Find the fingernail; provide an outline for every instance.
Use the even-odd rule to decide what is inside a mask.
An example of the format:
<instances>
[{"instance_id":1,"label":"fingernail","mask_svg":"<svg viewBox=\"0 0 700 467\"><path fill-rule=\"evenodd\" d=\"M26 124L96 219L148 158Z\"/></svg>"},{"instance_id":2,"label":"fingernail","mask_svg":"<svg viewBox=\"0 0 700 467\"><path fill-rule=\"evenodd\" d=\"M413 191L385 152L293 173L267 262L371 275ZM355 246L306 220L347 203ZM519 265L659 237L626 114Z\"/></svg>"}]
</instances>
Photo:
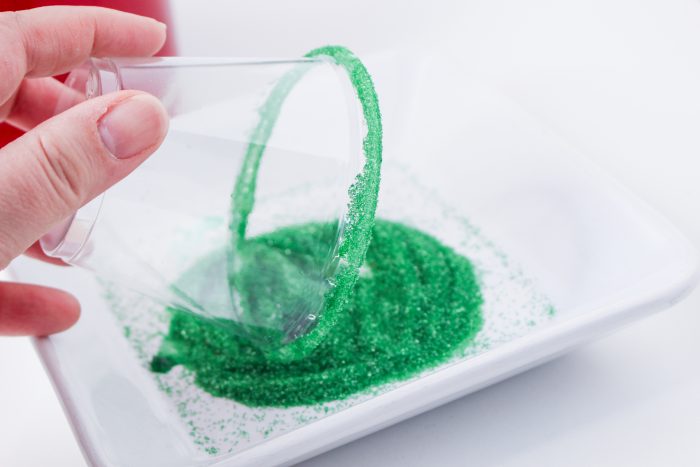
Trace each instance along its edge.
<instances>
[{"instance_id":1,"label":"fingernail","mask_svg":"<svg viewBox=\"0 0 700 467\"><path fill-rule=\"evenodd\" d=\"M109 109L106 114L101 117L98 123L98 130L104 145L115 158L124 159L135 156L152 147L159 144L165 133L167 126L167 120L162 105L155 97L145 94L139 94L122 101Z\"/></svg>"}]
</instances>

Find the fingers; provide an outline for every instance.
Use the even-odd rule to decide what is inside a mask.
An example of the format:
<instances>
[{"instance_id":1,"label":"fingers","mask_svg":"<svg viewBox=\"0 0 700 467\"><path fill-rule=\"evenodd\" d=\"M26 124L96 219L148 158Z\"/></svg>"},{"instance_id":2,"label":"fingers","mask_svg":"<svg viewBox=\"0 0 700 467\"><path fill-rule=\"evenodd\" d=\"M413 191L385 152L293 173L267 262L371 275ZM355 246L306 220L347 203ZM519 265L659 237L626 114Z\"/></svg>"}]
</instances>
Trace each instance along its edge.
<instances>
[{"instance_id":1,"label":"fingers","mask_svg":"<svg viewBox=\"0 0 700 467\"><path fill-rule=\"evenodd\" d=\"M5 40L10 41L23 53L23 57L15 57L23 62L23 76L49 76L66 72L73 68L92 56L149 56L158 51L165 41L165 25L150 18L98 7L86 7L54 6L3 14L5 23Z\"/></svg>"},{"instance_id":2,"label":"fingers","mask_svg":"<svg viewBox=\"0 0 700 467\"><path fill-rule=\"evenodd\" d=\"M48 256L44 253L39 242L35 242L23 253L27 256L36 259L49 263L61 266L67 266L69 265L61 260L61 259Z\"/></svg>"},{"instance_id":3,"label":"fingers","mask_svg":"<svg viewBox=\"0 0 700 467\"><path fill-rule=\"evenodd\" d=\"M34 285L0 282L0 335L14 336L29 335L42 336L62 331L68 328L78 320L80 313L80 306L78 302L72 295L56 289Z\"/></svg>"},{"instance_id":4,"label":"fingers","mask_svg":"<svg viewBox=\"0 0 700 467\"><path fill-rule=\"evenodd\" d=\"M66 218L87 202L127 175L157 149L167 133L167 115L160 101L148 94L132 91L122 91L86 101L46 121L0 150L0 269L4 268L9 261L23 252L54 225Z\"/></svg>"},{"instance_id":5,"label":"fingers","mask_svg":"<svg viewBox=\"0 0 700 467\"><path fill-rule=\"evenodd\" d=\"M54 6L16 12L0 12L0 76L4 77L0 88L0 106L8 101L23 78L49 76L66 72L75 67L91 56L149 56L158 51L165 41L165 25L149 18L97 7L80 7Z\"/></svg>"},{"instance_id":6,"label":"fingers","mask_svg":"<svg viewBox=\"0 0 700 467\"><path fill-rule=\"evenodd\" d=\"M77 90L71 88L53 78L29 78L22 81L11 106L7 106L9 114L5 119L12 125L25 131L30 129L53 116L55 112L60 98L66 99L69 93L75 94L75 104L86 99L83 95L79 94Z\"/></svg>"}]
</instances>

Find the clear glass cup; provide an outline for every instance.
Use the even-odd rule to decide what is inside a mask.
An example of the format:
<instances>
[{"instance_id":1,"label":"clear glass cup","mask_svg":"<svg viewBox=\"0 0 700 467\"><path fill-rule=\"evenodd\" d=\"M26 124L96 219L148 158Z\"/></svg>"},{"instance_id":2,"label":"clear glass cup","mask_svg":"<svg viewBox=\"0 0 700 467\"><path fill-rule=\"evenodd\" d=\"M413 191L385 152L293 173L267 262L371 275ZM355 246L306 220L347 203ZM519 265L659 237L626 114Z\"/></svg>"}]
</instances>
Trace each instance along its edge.
<instances>
[{"instance_id":1,"label":"clear glass cup","mask_svg":"<svg viewBox=\"0 0 700 467\"><path fill-rule=\"evenodd\" d=\"M254 60L201 58L92 59L71 73L56 113L87 99L120 90L141 90L153 94L163 102L171 118L169 132L162 146L135 172L93 200L40 240L45 253L89 270L106 279L122 283L169 306L186 310L247 336L263 345L280 345L295 339L312 327L322 311L325 295L339 266L337 247L343 234L349 187L362 166L361 111L346 73L331 60L322 57L293 60ZM292 255L275 240L277 231L315 225L321 227L298 230L297 240L310 243L307 256Z\"/></svg>"}]
</instances>

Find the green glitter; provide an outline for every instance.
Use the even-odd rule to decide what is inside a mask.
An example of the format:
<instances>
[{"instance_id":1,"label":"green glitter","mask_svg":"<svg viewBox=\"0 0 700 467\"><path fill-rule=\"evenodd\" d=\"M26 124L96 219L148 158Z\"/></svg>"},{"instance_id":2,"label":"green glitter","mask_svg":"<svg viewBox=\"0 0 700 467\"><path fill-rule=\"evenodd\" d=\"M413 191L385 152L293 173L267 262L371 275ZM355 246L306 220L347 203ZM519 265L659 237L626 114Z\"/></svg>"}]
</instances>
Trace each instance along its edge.
<instances>
[{"instance_id":1,"label":"green glitter","mask_svg":"<svg viewBox=\"0 0 700 467\"><path fill-rule=\"evenodd\" d=\"M377 97L368 71L352 53L341 47L323 47L306 55L329 57L346 70L362 106L367 132L363 142L364 166L349 190L350 200L335 260L338 266L322 292L323 310L311 330L285 345L263 350L255 343L258 338L282 342L285 336L269 324L289 319L286 309L305 309L314 299L314 274L327 260L328 252L321 247L335 242L339 225L332 223L312 223L287 227L257 237L246 238L247 218L254 208L257 170L284 100L305 71L296 69L281 79L260 111L260 123L253 133L232 197L231 247L227 252L229 281L234 298L253 319L244 324L244 333L231 333L229 328L243 325L223 320L213 323L173 308L169 333L150 365L154 372L166 372L176 365L183 365L194 373L196 384L213 395L230 398L250 406L288 407L338 400L385 383L406 379L443 363L467 346L482 327L480 288L470 262L425 233L398 223L375 219L382 149L382 128ZM214 253L185 274L184 281L206 278L213 262L221 260L221 252ZM308 295L310 303L296 303Z\"/></svg>"},{"instance_id":2,"label":"green glitter","mask_svg":"<svg viewBox=\"0 0 700 467\"><path fill-rule=\"evenodd\" d=\"M174 365L183 364L196 374L196 384L214 396L230 398L250 406L272 406L285 407L337 400L388 382L406 379L446 361L470 342L482 326L480 307L482 301L477 280L469 261L424 233L398 223L378 220L362 271L343 313L327 336L306 358L290 362L272 360L260 349L246 340L185 312L174 310L168 336L152 365L153 371L166 372ZM283 229L249 240L255 243L305 256L310 253L307 237L333 233L333 225L307 224Z\"/></svg>"}]
</instances>

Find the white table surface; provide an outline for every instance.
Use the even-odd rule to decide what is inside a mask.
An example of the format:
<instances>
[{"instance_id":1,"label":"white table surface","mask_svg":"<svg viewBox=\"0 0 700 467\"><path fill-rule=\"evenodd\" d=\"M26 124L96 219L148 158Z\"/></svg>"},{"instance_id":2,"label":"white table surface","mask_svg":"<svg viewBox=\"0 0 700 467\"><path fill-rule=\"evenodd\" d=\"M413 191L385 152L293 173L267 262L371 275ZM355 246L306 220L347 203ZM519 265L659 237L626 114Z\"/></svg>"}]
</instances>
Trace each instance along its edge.
<instances>
[{"instance_id":1,"label":"white table surface","mask_svg":"<svg viewBox=\"0 0 700 467\"><path fill-rule=\"evenodd\" d=\"M464 54L513 97L554 127L671 220L700 248L700 3L696 0L637 0L543 1L487 0L465 2L469 14L463 25L473 39ZM700 291L696 291L680 304L548 364L308 461L306 465L354 466L358 465L587 466L698 466L700 460ZM0 467L44 466L69 467L85 465L48 380L27 338L0 338ZM194 55L225 20L211 8L234 8L235 2L188 2L174 1L178 29L188 40L183 51ZM238 12L239 20L245 21L245 8ZM245 44L238 44L235 50L246 50Z\"/></svg>"}]
</instances>

